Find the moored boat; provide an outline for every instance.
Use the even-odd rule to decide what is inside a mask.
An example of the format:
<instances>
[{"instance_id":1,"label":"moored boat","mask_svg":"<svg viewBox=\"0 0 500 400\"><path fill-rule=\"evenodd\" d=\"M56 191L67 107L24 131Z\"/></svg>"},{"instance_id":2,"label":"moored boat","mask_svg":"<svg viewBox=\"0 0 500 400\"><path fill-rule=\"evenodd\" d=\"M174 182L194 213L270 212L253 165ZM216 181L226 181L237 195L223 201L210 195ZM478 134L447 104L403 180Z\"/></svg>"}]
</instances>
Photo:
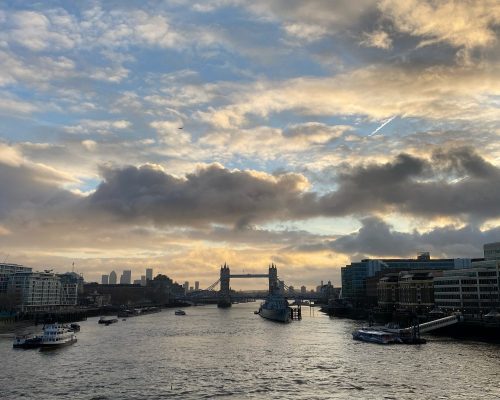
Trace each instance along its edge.
<instances>
[{"instance_id":1,"label":"moored boat","mask_svg":"<svg viewBox=\"0 0 500 400\"><path fill-rule=\"evenodd\" d=\"M100 324L105 324L106 326L111 324L119 322L117 318L112 318L100 317L99 321L97 322Z\"/></svg>"},{"instance_id":2,"label":"moored boat","mask_svg":"<svg viewBox=\"0 0 500 400\"><path fill-rule=\"evenodd\" d=\"M53 324L49 324L44 326L43 334L41 344L42 349L45 348L55 348L70 345L78 341L74 332L69 326L57 323Z\"/></svg>"},{"instance_id":3,"label":"moored boat","mask_svg":"<svg viewBox=\"0 0 500 400\"><path fill-rule=\"evenodd\" d=\"M81 328L79 324L75 323L71 323L70 325L70 329L71 329L75 332L76 332L80 331Z\"/></svg>"},{"instance_id":4,"label":"moored boat","mask_svg":"<svg viewBox=\"0 0 500 400\"><path fill-rule=\"evenodd\" d=\"M401 339L397 333L381 330L370 328L362 328L357 330L352 333L354 340L357 340L374 343L381 344L402 343Z\"/></svg>"}]
</instances>

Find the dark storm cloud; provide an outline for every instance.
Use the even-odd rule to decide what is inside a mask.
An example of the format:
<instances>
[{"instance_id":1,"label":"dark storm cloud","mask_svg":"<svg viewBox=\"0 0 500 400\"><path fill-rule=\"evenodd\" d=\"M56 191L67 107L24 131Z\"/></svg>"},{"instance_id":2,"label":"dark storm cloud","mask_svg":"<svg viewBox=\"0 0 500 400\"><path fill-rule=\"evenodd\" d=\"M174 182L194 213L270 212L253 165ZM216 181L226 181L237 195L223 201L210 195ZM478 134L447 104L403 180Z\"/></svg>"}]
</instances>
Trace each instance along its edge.
<instances>
[{"instance_id":1,"label":"dark storm cloud","mask_svg":"<svg viewBox=\"0 0 500 400\"><path fill-rule=\"evenodd\" d=\"M0 218L10 217L13 210L24 210L25 217L29 219L28 210L42 210L53 209L63 204L67 204L75 200L77 196L68 191L57 187L57 183L61 183L62 178L52 171L24 165L9 165L0 163Z\"/></svg>"},{"instance_id":2,"label":"dark storm cloud","mask_svg":"<svg viewBox=\"0 0 500 400\"><path fill-rule=\"evenodd\" d=\"M362 226L358 231L348 235L342 236L332 241L325 241L311 245L297 247L298 250L312 252L330 250L347 254L363 254L367 256L383 257L387 256L414 257L419 251L430 251L433 256L465 257L482 257L482 244L500 240L500 226L482 231L478 228L470 225L457 229L451 226L439 227L422 234L416 231L407 233L394 230L393 227L378 217L369 217L362 220Z\"/></svg>"},{"instance_id":3,"label":"dark storm cloud","mask_svg":"<svg viewBox=\"0 0 500 400\"><path fill-rule=\"evenodd\" d=\"M145 165L139 168L129 167L122 169L103 169L104 180L88 199L91 209L104 210L126 220L145 220L160 224L201 225L213 222L234 224L238 227L245 227L253 220L273 219L286 215L292 203L300 197L300 187L305 181L302 176L294 174L283 174L274 178L243 171L230 171L217 165L213 165L188 175L183 179L172 176L157 168Z\"/></svg>"},{"instance_id":4,"label":"dark storm cloud","mask_svg":"<svg viewBox=\"0 0 500 400\"><path fill-rule=\"evenodd\" d=\"M436 151L429 160L402 153L388 163L340 167L336 177L337 189L324 195L307 190L307 181L301 174L281 173L274 176L248 171L231 171L217 164L201 169L182 178L175 177L154 166L115 168L102 168L103 181L92 195L82 197L60 188L63 178L53 171L32 166L0 164L0 182L2 189L0 200L0 215L6 215L13 210L40 209L40 215L33 214L33 219L42 219L43 211L72 206L72 213L89 217L107 215L122 223L152 223L159 225L201 226L213 223L229 225L242 231L256 223L284 220L297 220L320 216L368 215L379 212L397 212L408 215L429 217L450 216L470 222L476 222L500 216L500 173L498 168L488 162L469 147Z\"/></svg>"},{"instance_id":5,"label":"dark storm cloud","mask_svg":"<svg viewBox=\"0 0 500 400\"><path fill-rule=\"evenodd\" d=\"M383 211L395 211L408 214L426 216L454 216L466 218L494 218L500 215L499 201L500 197L500 169L485 160L470 148L458 148L434 153L430 161L405 154L398 155L394 161L383 164L372 164L364 166L346 167L338 173L338 189L324 196L318 200L320 212L324 215L336 216Z\"/></svg>"},{"instance_id":6,"label":"dark storm cloud","mask_svg":"<svg viewBox=\"0 0 500 400\"><path fill-rule=\"evenodd\" d=\"M280 174L273 177L246 171L231 171L215 164L179 179L153 166L131 167L120 169L104 168L102 172L104 180L87 200L90 209L107 212L123 221L146 221L161 225L205 225L211 223L230 224L241 230L256 222L268 222L274 220L296 220L319 216L338 216L371 214L375 212L398 212L403 214L432 217L449 216L475 221L499 217L500 177L499 169L486 161L469 147L435 152L429 160L401 153L391 162L358 166L344 166L337 175L337 189L324 195L305 191L305 178L297 174Z\"/></svg>"}]
</instances>

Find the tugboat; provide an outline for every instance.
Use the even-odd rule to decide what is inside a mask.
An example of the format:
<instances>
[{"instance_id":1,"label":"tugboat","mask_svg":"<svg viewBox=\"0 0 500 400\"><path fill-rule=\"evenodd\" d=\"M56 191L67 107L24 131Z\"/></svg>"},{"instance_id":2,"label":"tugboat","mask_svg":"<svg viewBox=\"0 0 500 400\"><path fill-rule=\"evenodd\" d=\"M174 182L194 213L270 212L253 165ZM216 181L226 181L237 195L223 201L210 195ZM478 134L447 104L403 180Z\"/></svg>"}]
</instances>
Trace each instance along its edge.
<instances>
[{"instance_id":1,"label":"tugboat","mask_svg":"<svg viewBox=\"0 0 500 400\"><path fill-rule=\"evenodd\" d=\"M40 336L28 335L24 335L22 336L16 337L13 344L13 348L31 349L40 347L42 343L42 337Z\"/></svg>"},{"instance_id":2,"label":"tugboat","mask_svg":"<svg viewBox=\"0 0 500 400\"><path fill-rule=\"evenodd\" d=\"M43 330L43 334L41 344L42 349L63 347L75 343L77 340L76 336L74 332L71 328L66 325L55 323L53 324L45 325Z\"/></svg>"}]
</instances>

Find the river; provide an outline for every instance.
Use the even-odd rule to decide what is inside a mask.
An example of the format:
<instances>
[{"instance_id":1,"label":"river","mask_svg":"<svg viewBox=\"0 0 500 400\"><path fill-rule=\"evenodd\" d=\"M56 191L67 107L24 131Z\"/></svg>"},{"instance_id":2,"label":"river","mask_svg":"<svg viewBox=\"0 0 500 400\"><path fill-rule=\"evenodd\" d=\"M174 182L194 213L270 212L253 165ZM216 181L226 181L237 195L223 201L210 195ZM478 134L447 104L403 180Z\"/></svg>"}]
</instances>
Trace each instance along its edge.
<instances>
[{"instance_id":1,"label":"river","mask_svg":"<svg viewBox=\"0 0 500 400\"><path fill-rule=\"evenodd\" d=\"M12 334L0 334L0 399L154 399L170 398L183 399L209 399L223 397L230 399L500 399L500 345L471 341L458 341L445 337L427 336L428 342L423 345L395 345L385 346L353 341L350 333L361 323L355 321L331 318L317 311L313 312L304 306L302 321L282 324L265 320L253 313L258 303L236 304L230 309L218 309L214 306L186 308L187 316L174 316L174 309L128 319L109 326L99 325L94 317L82 322L77 344L52 351L12 350Z\"/></svg>"}]
</instances>

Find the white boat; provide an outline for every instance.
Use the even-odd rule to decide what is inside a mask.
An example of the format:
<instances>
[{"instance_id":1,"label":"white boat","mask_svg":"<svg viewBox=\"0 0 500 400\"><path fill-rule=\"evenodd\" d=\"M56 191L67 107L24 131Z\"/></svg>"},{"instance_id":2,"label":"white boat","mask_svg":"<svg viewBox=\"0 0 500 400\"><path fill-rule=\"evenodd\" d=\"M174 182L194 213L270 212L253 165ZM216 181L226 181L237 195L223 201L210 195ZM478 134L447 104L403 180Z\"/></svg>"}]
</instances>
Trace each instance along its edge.
<instances>
[{"instance_id":1,"label":"white boat","mask_svg":"<svg viewBox=\"0 0 500 400\"><path fill-rule=\"evenodd\" d=\"M186 312L182 310L176 310L175 313L175 315L186 315Z\"/></svg>"},{"instance_id":2,"label":"white boat","mask_svg":"<svg viewBox=\"0 0 500 400\"><path fill-rule=\"evenodd\" d=\"M402 343L402 341L397 333L381 330L370 328L362 328L357 330L352 333L353 339L368 342L382 344L398 343Z\"/></svg>"},{"instance_id":3,"label":"white boat","mask_svg":"<svg viewBox=\"0 0 500 400\"><path fill-rule=\"evenodd\" d=\"M73 344L77 341L76 335L72 329L66 325L56 323L50 324L44 326L42 339L41 346L43 348L55 348Z\"/></svg>"},{"instance_id":4,"label":"white boat","mask_svg":"<svg viewBox=\"0 0 500 400\"><path fill-rule=\"evenodd\" d=\"M282 294L270 294L266 300L266 301L261 304L258 314L262 317L267 319L276 321L281 322L290 322L291 320L292 312L287 300Z\"/></svg>"}]
</instances>

